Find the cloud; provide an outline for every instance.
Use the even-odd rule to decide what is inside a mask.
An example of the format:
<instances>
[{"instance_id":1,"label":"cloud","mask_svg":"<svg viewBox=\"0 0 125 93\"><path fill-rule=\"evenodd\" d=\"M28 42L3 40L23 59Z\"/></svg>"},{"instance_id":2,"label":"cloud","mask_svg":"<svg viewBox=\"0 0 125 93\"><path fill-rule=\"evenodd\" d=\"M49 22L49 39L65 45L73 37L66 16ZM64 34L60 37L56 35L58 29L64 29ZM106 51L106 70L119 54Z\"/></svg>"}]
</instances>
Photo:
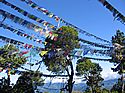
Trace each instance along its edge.
<instances>
[{"instance_id":1,"label":"cloud","mask_svg":"<svg viewBox=\"0 0 125 93\"><path fill-rule=\"evenodd\" d=\"M103 78L105 79L103 80L115 79L120 77L119 73L118 75L117 72L114 72L110 69L102 71L102 73L101 73Z\"/></svg>"}]
</instances>

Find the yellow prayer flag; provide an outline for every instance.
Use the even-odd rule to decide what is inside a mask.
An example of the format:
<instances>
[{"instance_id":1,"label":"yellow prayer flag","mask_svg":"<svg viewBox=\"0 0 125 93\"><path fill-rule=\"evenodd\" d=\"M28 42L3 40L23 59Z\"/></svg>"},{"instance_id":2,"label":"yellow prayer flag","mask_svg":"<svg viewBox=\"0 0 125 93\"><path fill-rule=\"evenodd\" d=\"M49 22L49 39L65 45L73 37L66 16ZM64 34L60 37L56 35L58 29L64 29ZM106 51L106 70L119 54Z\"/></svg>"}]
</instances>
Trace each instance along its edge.
<instances>
[{"instance_id":1,"label":"yellow prayer flag","mask_svg":"<svg viewBox=\"0 0 125 93\"><path fill-rule=\"evenodd\" d=\"M41 56L45 55L48 51L41 51L40 56Z\"/></svg>"},{"instance_id":2,"label":"yellow prayer flag","mask_svg":"<svg viewBox=\"0 0 125 93\"><path fill-rule=\"evenodd\" d=\"M124 73L125 73L125 70L121 71Z\"/></svg>"},{"instance_id":3,"label":"yellow prayer flag","mask_svg":"<svg viewBox=\"0 0 125 93\"><path fill-rule=\"evenodd\" d=\"M50 25L50 28L54 28L53 24L51 27Z\"/></svg>"},{"instance_id":4,"label":"yellow prayer flag","mask_svg":"<svg viewBox=\"0 0 125 93\"><path fill-rule=\"evenodd\" d=\"M44 45L48 44L46 43L48 42L44 42Z\"/></svg>"}]
</instances>

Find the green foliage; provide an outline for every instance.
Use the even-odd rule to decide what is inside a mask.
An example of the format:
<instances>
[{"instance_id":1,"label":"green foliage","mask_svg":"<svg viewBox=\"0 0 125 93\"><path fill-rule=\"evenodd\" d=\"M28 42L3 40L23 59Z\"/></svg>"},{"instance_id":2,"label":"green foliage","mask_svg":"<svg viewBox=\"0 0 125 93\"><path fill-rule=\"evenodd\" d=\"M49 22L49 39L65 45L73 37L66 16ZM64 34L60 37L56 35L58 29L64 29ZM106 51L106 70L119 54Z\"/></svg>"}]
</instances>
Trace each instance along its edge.
<instances>
[{"instance_id":1,"label":"green foliage","mask_svg":"<svg viewBox=\"0 0 125 93\"><path fill-rule=\"evenodd\" d=\"M119 46L115 46L114 51L113 49L113 53L111 57L112 57L112 61L110 62L113 62L116 66L117 64L117 67L113 69L112 70L116 72L118 71L119 74L124 73L125 69L125 56L124 58L125 52L125 37L124 33L119 30L117 30L116 35L115 34L112 38L112 43L113 45L117 44Z\"/></svg>"},{"instance_id":2,"label":"green foliage","mask_svg":"<svg viewBox=\"0 0 125 93\"><path fill-rule=\"evenodd\" d=\"M82 93L91 93L90 89L89 88L88 86L85 91Z\"/></svg>"},{"instance_id":3,"label":"green foliage","mask_svg":"<svg viewBox=\"0 0 125 93\"><path fill-rule=\"evenodd\" d=\"M4 52L0 54L0 67L6 68L8 65L9 63L11 68L16 68L21 67L19 66L25 64L26 60L26 58L22 56L21 58L18 54L19 49L14 46L15 45L8 45L10 44L6 45L0 48L1 53L2 51Z\"/></svg>"},{"instance_id":4,"label":"green foliage","mask_svg":"<svg viewBox=\"0 0 125 93\"><path fill-rule=\"evenodd\" d=\"M58 29L58 30L50 32L53 34L51 35L49 35L46 39L47 44L45 46L45 50L49 51L42 57L43 59L43 61L47 68L47 70L51 71L56 74L59 74L65 72L63 71L67 71L68 77L69 75L68 84L68 89L69 93L73 92L72 91L73 85L73 80L74 72L72 63L70 54L72 53L75 48L79 48L78 32L73 28L68 26L64 26ZM54 39L53 37L54 35ZM71 68L68 68L69 67Z\"/></svg>"},{"instance_id":5,"label":"green foliage","mask_svg":"<svg viewBox=\"0 0 125 93\"><path fill-rule=\"evenodd\" d=\"M12 93L12 92L11 89L12 91L12 86L8 86L8 80L4 78L3 78L1 79L0 80L0 93Z\"/></svg>"},{"instance_id":6,"label":"green foliage","mask_svg":"<svg viewBox=\"0 0 125 93\"><path fill-rule=\"evenodd\" d=\"M110 91L108 89L104 88L102 89L102 93L110 93Z\"/></svg>"},{"instance_id":7,"label":"green foliage","mask_svg":"<svg viewBox=\"0 0 125 93\"><path fill-rule=\"evenodd\" d=\"M121 78L119 78L117 83L113 85L112 89L111 90L112 93L122 93L122 82ZM124 87L124 92L125 90L125 85Z\"/></svg>"},{"instance_id":8,"label":"green foliage","mask_svg":"<svg viewBox=\"0 0 125 93\"><path fill-rule=\"evenodd\" d=\"M7 84L8 82L8 80L4 78L2 81L1 85L0 86L0 93L34 93L34 90L37 90L37 93L39 93L39 89L38 91L37 86L42 86L45 84L43 83L44 81L41 77L39 72L38 71L36 72L26 72L21 75L18 79L16 83L13 88Z\"/></svg>"},{"instance_id":9,"label":"green foliage","mask_svg":"<svg viewBox=\"0 0 125 93\"><path fill-rule=\"evenodd\" d=\"M43 92L46 93L50 93L48 92Z\"/></svg>"},{"instance_id":10,"label":"green foliage","mask_svg":"<svg viewBox=\"0 0 125 93\"><path fill-rule=\"evenodd\" d=\"M32 80L29 75L28 77L27 74L23 74L23 75L19 77L16 83L13 88L12 93L34 93L33 84Z\"/></svg>"},{"instance_id":11,"label":"green foliage","mask_svg":"<svg viewBox=\"0 0 125 93\"><path fill-rule=\"evenodd\" d=\"M124 33L119 30L117 30L116 35L112 37L112 43L114 46L113 53L111 57L112 57L112 61L116 67L114 68L110 68L115 72L117 72L122 75L121 82L121 84L119 80L118 83L119 84L115 84L112 89L113 92L116 91L123 93L125 88L124 85L125 84L124 81L125 65L125 37Z\"/></svg>"},{"instance_id":12,"label":"green foliage","mask_svg":"<svg viewBox=\"0 0 125 93\"><path fill-rule=\"evenodd\" d=\"M123 40L124 42L125 38L124 33L119 30L117 30L116 33L117 34L112 37L112 43L117 43L121 45L124 45Z\"/></svg>"},{"instance_id":13,"label":"green foliage","mask_svg":"<svg viewBox=\"0 0 125 93\"><path fill-rule=\"evenodd\" d=\"M26 63L27 59L26 61L26 57L22 56L19 56L19 49L14 46L15 45L8 44L6 45L4 45L4 46L0 48L0 67L2 67L4 69L8 68L8 69L12 70L10 69L16 68L16 69L22 65ZM4 84L1 86L3 86L1 90L0 91L2 93L17 93L19 92L14 92L10 91L13 89L11 88L13 87L9 86L10 81L9 78L4 80L6 81L1 83ZM11 71L11 74L15 72L13 71ZM21 91L18 93L23 93L25 92L21 92Z\"/></svg>"},{"instance_id":14,"label":"green foliage","mask_svg":"<svg viewBox=\"0 0 125 93\"><path fill-rule=\"evenodd\" d=\"M86 84L92 89L89 89L93 91L93 93L100 93L101 92L101 88L102 84L100 83L103 81L103 77L102 79L100 72L101 74L102 68L98 65L100 64L95 63L92 63L91 60L84 58L83 59L79 59L77 62L76 70L78 73L78 75L83 75L85 80L87 81Z\"/></svg>"},{"instance_id":15,"label":"green foliage","mask_svg":"<svg viewBox=\"0 0 125 93\"><path fill-rule=\"evenodd\" d=\"M74 28L66 26L64 26L55 31L52 31L53 34L57 36L57 40L51 40L49 36L46 40L48 42L46 46L45 47L51 50L53 48L61 48L63 50L70 50L70 51L74 49L75 48L79 47L78 41L79 43L78 38L78 33Z\"/></svg>"},{"instance_id":16,"label":"green foliage","mask_svg":"<svg viewBox=\"0 0 125 93\"><path fill-rule=\"evenodd\" d=\"M53 72L54 73L62 73L69 64L68 57L70 57L70 54L74 49L79 47L78 34L78 33L75 29L71 27L64 26L55 31L52 31L53 35L56 36L56 39L52 39L50 38L52 37L48 36L45 41L48 43L45 45L45 49L48 51L47 54L44 55L43 58L44 63L47 67L48 70Z\"/></svg>"},{"instance_id":17,"label":"green foliage","mask_svg":"<svg viewBox=\"0 0 125 93\"><path fill-rule=\"evenodd\" d=\"M113 61L112 59L112 61L115 63L119 63L119 60L125 60L125 58L121 55L125 54L125 48L120 47L122 48L118 47L121 46L125 46L125 37L123 32L120 32L120 30L117 30L116 35L115 34L112 38L112 44L114 45L115 44L119 44L119 46L115 46L114 53L112 56Z\"/></svg>"},{"instance_id":18,"label":"green foliage","mask_svg":"<svg viewBox=\"0 0 125 93\"><path fill-rule=\"evenodd\" d=\"M44 84L44 80L42 79L40 74L42 74L38 71L33 71L35 72L30 72L29 75L32 80L33 84L35 87L38 86L43 86Z\"/></svg>"},{"instance_id":19,"label":"green foliage","mask_svg":"<svg viewBox=\"0 0 125 93\"><path fill-rule=\"evenodd\" d=\"M90 68L91 70L94 66L95 65L90 63L92 63L91 60L87 59L83 59L84 61L84 63L81 59L77 61L76 71L81 75L85 74L88 75L90 74Z\"/></svg>"},{"instance_id":20,"label":"green foliage","mask_svg":"<svg viewBox=\"0 0 125 93\"><path fill-rule=\"evenodd\" d=\"M117 91L113 91L110 93L120 93Z\"/></svg>"}]
</instances>

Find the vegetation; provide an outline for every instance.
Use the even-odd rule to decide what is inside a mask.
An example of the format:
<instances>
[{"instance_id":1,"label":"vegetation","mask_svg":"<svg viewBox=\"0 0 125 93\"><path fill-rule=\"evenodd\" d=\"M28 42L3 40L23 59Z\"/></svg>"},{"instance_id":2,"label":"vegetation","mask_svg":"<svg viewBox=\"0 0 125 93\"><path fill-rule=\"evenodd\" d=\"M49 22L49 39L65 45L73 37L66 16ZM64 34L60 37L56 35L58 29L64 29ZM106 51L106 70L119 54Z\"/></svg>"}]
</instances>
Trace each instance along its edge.
<instances>
[{"instance_id":1,"label":"vegetation","mask_svg":"<svg viewBox=\"0 0 125 93\"><path fill-rule=\"evenodd\" d=\"M26 73L26 72L21 75L18 79L17 83L15 84L13 88L10 85L10 74L13 74L17 71L13 69L16 69L20 67L20 66L25 64L26 62L27 61L25 56L20 56L19 53L20 53L19 49L14 46L15 45L8 45L10 44L6 45L0 48L0 67L2 67L2 69L6 69L9 68L11 73L8 72L8 79L3 78L2 80L1 78L1 88L0 92L4 93L8 93L9 90L9 93L34 93L34 90L38 88L35 87L43 85L43 80L41 79L41 75L40 77L38 70L37 72L28 72L29 74ZM33 88L34 87L36 88Z\"/></svg>"},{"instance_id":2,"label":"vegetation","mask_svg":"<svg viewBox=\"0 0 125 93\"><path fill-rule=\"evenodd\" d=\"M0 86L4 88L1 89L2 93L6 92L4 93L8 93L8 90L9 92L11 88L10 85L10 72L12 69L16 69L20 67L22 65L26 63L26 57L22 56L19 56L19 49L17 48L13 45L7 44L8 45L4 45L4 46L0 48L0 67L3 69L7 69L8 74L7 72L8 78L9 79L2 79L3 83L2 81L3 84Z\"/></svg>"},{"instance_id":3,"label":"vegetation","mask_svg":"<svg viewBox=\"0 0 125 93\"><path fill-rule=\"evenodd\" d=\"M75 29L71 27L64 26L55 31L51 32L51 36L50 34L46 39L47 45L46 43L45 49L48 51L46 55L43 56L43 60L45 65L47 66L48 70L53 72L54 73L59 74L65 72L63 71L67 71L67 73L69 77L68 84L67 88L66 88L69 92L70 93L72 92L73 82L74 71L72 61L72 59L70 55L73 51L74 49L79 47L78 34L78 33ZM54 38L51 37L55 36L54 37Z\"/></svg>"},{"instance_id":4,"label":"vegetation","mask_svg":"<svg viewBox=\"0 0 125 93\"><path fill-rule=\"evenodd\" d=\"M122 86L121 91L119 92L124 93L124 85L125 87L124 80L125 66L125 56L124 58L125 52L125 37L124 33L119 30L117 30L116 35L115 34L112 38L112 43L114 46L112 57L112 61L115 65L116 67L111 69L115 72L118 72L121 76L122 74L121 78L122 84L118 84Z\"/></svg>"},{"instance_id":5,"label":"vegetation","mask_svg":"<svg viewBox=\"0 0 125 93\"><path fill-rule=\"evenodd\" d=\"M13 45L7 44L8 45L4 45L4 46L0 48L0 67L2 67L4 69L8 67L8 65L11 69L20 67L22 65L26 63L26 57L22 56L19 55L19 49L17 48Z\"/></svg>"},{"instance_id":6,"label":"vegetation","mask_svg":"<svg viewBox=\"0 0 125 93\"><path fill-rule=\"evenodd\" d=\"M89 88L90 92L93 93L100 93L101 92L101 88L102 84L101 83L103 80L102 76L101 78L101 74L102 68L98 65L100 64L94 63L92 63L91 60L84 58L83 59L79 59L77 62L76 71L78 72L77 75L83 75L84 76L83 79L88 82L85 83L89 86Z\"/></svg>"},{"instance_id":7,"label":"vegetation","mask_svg":"<svg viewBox=\"0 0 125 93\"><path fill-rule=\"evenodd\" d=\"M36 90L37 92L38 93L39 93L39 89L38 91L37 86L42 86L45 84L43 83L44 81L41 77L39 72L37 71L38 72L33 71L35 72L24 72L18 79L16 83L12 89L12 93L35 93Z\"/></svg>"},{"instance_id":8,"label":"vegetation","mask_svg":"<svg viewBox=\"0 0 125 93\"><path fill-rule=\"evenodd\" d=\"M64 26L55 31L50 32L45 41L46 41L45 49L44 54L40 54L41 57L43 62L46 66L48 71L50 71L54 73L55 74L59 75L65 72L67 72L68 78L66 86L63 89L68 91L70 93L77 93L74 91L72 91L74 82L73 79L74 73L74 69L72 61L73 59L71 54L73 53L74 49L79 48L78 32L73 28L71 27ZM103 79L101 76L102 69L100 65L96 63L91 62L91 60L86 58L82 58L78 60L77 59L77 64L76 69L77 73L76 75L80 76L84 76L83 79L86 83L88 87L84 92L85 93L124 93L125 89L124 81L125 65L125 56L124 58L125 52L125 37L124 33L118 30L114 36L112 38L113 49L111 49L112 53L111 58L112 56L112 58L111 62L114 63L115 67L111 69L115 72L118 72L121 76L121 78L119 78L117 83L110 89L112 90L108 90L102 87L103 85L102 83ZM43 86L44 84L44 80L42 79L39 71L30 71L28 72L23 72L19 78L18 79L16 83L12 88L10 85L10 73L8 73L8 79L2 78L0 84L0 92L3 93L34 93L36 89L38 93L37 86ZM25 56L19 56L20 50L13 45L9 44L6 45L0 48L0 66L3 70L4 69L8 68L8 71L19 68L21 66L27 62L25 61L27 61Z\"/></svg>"},{"instance_id":9,"label":"vegetation","mask_svg":"<svg viewBox=\"0 0 125 93\"><path fill-rule=\"evenodd\" d=\"M31 77L25 74L23 74L23 75L19 77L16 83L13 88L12 93L34 93L33 84L32 79L30 78Z\"/></svg>"},{"instance_id":10,"label":"vegetation","mask_svg":"<svg viewBox=\"0 0 125 93\"><path fill-rule=\"evenodd\" d=\"M111 90L111 92L123 93L122 92L122 80L123 79L119 78L117 83L114 85L113 86ZM124 87L124 92L125 90L125 85Z\"/></svg>"}]
</instances>

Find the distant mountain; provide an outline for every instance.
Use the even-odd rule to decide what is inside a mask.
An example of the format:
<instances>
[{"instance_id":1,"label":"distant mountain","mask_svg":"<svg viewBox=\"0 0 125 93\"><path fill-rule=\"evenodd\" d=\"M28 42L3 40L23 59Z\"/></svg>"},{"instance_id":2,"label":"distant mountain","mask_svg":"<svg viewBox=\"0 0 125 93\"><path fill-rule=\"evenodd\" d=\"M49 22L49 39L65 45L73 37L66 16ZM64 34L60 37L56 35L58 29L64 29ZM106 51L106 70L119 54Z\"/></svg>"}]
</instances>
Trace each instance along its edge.
<instances>
[{"instance_id":1,"label":"distant mountain","mask_svg":"<svg viewBox=\"0 0 125 93\"><path fill-rule=\"evenodd\" d=\"M67 84L61 83L45 83L45 85L43 86L38 87L41 92L45 92L54 93L59 93L61 88L65 88L63 87ZM109 80L103 81L104 86L102 87L109 89L111 89L113 85L117 82L117 79L113 79ZM84 83L77 83L79 84L74 84L73 90L76 91L81 91L81 92L85 90L87 87L88 86Z\"/></svg>"},{"instance_id":2,"label":"distant mountain","mask_svg":"<svg viewBox=\"0 0 125 93\"><path fill-rule=\"evenodd\" d=\"M119 80L117 79L109 79L111 80L107 80L103 81L104 85L104 88L109 89L111 89L114 84Z\"/></svg>"}]
</instances>

